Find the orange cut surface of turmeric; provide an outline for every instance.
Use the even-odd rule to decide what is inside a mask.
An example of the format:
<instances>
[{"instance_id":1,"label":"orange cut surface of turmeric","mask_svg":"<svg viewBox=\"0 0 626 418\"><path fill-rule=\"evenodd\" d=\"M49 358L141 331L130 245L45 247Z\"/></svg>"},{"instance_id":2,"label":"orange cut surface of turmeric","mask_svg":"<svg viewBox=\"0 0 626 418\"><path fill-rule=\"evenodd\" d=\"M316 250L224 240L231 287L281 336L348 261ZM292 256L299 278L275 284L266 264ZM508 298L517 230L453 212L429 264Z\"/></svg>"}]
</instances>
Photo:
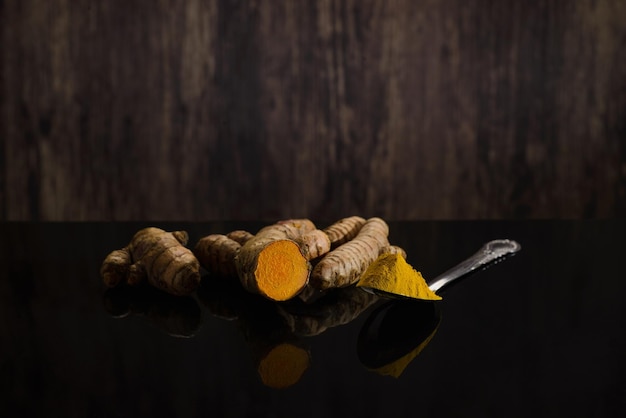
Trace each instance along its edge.
<instances>
[{"instance_id":1,"label":"orange cut surface of turmeric","mask_svg":"<svg viewBox=\"0 0 626 418\"><path fill-rule=\"evenodd\" d=\"M428 300L441 300L441 297L430 289L421 274L408 264L401 254L383 254L370 265L356 285L360 287L364 287L384 292L388 294L410 298Z\"/></svg>"},{"instance_id":2,"label":"orange cut surface of turmeric","mask_svg":"<svg viewBox=\"0 0 626 418\"><path fill-rule=\"evenodd\" d=\"M302 235L313 230L314 226L312 222L307 220L287 220L262 228L242 246L235 258L235 266L240 280L244 288L251 292L260 294L272 300L279 301L284 301L292 298L299 294L308 283L311 267L309 260L303 253L299 241Z\"/></svg>"},{"instance_id":3,"label":"orange cut surface of turmeric","mask_svg":"<svg viewBox=\"0 0 626 418\"><path fill-rule=\"evenodd\" d=\"M294 296L295 291L303 288L308 279L309 270L307 260L301 256L300 250L296 243L291 241L281 240L270 243L266 246L263 251L259 253L255 275L258 278L262 278L256 282L260 292L265 295L271 295L274 300L280 301L289 299Z\"/></svg>"}]
</instances>

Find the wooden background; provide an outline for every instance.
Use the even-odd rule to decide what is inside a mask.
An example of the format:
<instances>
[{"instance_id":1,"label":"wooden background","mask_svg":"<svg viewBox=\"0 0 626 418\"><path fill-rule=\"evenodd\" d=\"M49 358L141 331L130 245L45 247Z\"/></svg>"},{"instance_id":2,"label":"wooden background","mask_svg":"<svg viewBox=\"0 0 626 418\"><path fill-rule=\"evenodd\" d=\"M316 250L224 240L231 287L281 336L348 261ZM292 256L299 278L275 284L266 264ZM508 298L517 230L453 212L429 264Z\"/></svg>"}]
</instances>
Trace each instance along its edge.
<instances>
[{"instance_id":1,"label":"wooden background","mask_svg":"<svg viewBox=\"0 0 626 418\"><path fill-rule=\"evenodd\" d=\"M274 219L296 216L333 220L347 214L377 215L392 219L606 218L626 215L626 2L619 0L541 1L387 0L213 0L107 1L85 0L1 0L0 5L0 166L0 218L7 220L215 220Z\"/></svg>"}]
</instances>

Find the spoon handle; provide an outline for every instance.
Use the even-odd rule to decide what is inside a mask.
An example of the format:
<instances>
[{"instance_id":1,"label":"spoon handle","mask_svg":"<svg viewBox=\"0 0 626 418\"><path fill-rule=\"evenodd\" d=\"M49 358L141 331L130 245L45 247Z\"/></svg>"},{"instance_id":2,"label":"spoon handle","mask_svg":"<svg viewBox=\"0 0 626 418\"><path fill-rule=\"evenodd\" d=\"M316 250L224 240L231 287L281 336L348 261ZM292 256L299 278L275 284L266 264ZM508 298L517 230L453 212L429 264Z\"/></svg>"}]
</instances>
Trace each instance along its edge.
<instances>
[{"instance_id":1,"label":"spoon handle","mask_svg":"<svg viewBox=\"0 0 626 418\"><path fill-rule=\"evenodd\" d=\"M428 283L430 289L436 292L453 281L493 262L501 258L518 252L521 248L520 244L515 241L506 239L494 240L487 243L480 248L476 253L449 270L438 276Z\"/></svg>"}]
</instances>

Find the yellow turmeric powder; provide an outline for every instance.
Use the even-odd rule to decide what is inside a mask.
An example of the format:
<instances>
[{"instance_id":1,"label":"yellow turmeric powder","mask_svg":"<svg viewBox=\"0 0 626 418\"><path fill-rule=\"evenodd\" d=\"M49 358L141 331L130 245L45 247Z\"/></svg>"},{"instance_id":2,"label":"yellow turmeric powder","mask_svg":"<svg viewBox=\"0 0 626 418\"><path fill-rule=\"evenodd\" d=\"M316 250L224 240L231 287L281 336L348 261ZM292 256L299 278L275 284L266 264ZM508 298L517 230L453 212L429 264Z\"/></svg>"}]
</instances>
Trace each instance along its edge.
<instances>
[{"instance_id":1,"label":"yellow turmeric powder","mask_svg":"<svg viewBox=\"0 0 626 418\"><path fill-rule=\"evenodd\" d=\"M401 254L383 254L369 266L357 284L357 286L371 289L392 295L418 299L433 300L441 300L441 297L430 290L420 272L416 271L411 265L409 265Z\"/></svg>"},{"instance_id":2,"label":"yellow turmeric powder","mask_svg":"<svg viewBox=\"0 0 626 418\"><path fill-rule=\"evenodd\" d=\"M274 300L281 301L289 299L306 285L310 268L307 260L303 258L296 243L286 240L273 242L265 246L264 250L258 254L256 269L254 273L257 280L256 285L260 293L269 297Z\"/></svg>"}]
</instances>

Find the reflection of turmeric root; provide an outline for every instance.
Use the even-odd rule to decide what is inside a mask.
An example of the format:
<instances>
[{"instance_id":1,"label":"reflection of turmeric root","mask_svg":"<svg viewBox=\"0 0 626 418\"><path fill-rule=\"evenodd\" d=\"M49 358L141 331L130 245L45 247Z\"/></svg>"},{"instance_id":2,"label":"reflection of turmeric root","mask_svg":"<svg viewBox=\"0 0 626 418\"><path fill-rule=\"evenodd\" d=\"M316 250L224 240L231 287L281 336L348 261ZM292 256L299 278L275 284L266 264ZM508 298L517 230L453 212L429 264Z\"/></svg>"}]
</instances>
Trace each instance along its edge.
<instances>
[{"instance_id":1,"label":"reflection of turmeric root","mask_svg":"<svg viewBox=\"0 0 626 418\"><path fill-rule=\"evenodd\" d=\"M354 320L362 313L378 301L379 297L354 287L334 289L313 303L309 304L295 303L280 306L279 311L294 334L302 336L312 336L320 334L330 328L346 324Z\"/></svg>"},{"instance_id":2,"label":"reflection of turmeric root","mask_svg":"<svg viewBox=\"0 0 626 418\"><path fill-rule=\"evenodd\" d=\"M310 354L298 337L291 333L276 310L276 304L254 295L250 295L257 300L247 304L247 308L240 318L240 325L247 342L251 349L260 379L265 385L274 388L286 388L298 382L310 364Z\"/></svg>"},{"instance_id":3,"label":"reflection of turmeric root","mask_svg":"<svg viewBox=\"0 0 626 418\"><path fill-rule=\"evenodd\" d=\"M142 316L168 334L175 337L193 337L200 327L202 322L201 309L192 297L176 297L145 286L140 287L120 287L108 289L104 295L104 304L105 310L114 317L121 318L132 314Z\"/></svg>"},{"instance_id":4,"label":"reflection of turmeric root","mask_svg":"<svg viewBox=\"0 0 626 418\"><path fill-rule=\"evenodd\" d=\"M274 388L279 389L290 387L299 381L310 365L310 353L306 348L299 344L291 342L282 342L271 346L260 352L262 354L257 356L257 370L260 378L264 385Z\"/></svg>"},{"instance_id":5,"label":"reflection of turmeric root","mask_svg":"<svg viewBox=\"0 0 626 418\"><path fill-rule=\"evenodd\" d=\"M235 320L243 334L252 354L253 359L257 367L257 372L264 385L274 388L285 388L297 383L308 368L310 363L310 353L297 336L292 333L278 313L276 303L270 301L246 291L239 282L228 280L204 280L197 293L198 299L215 316L230 320Z\"/></svg>"},{"instance_id":6,"label":"reflection of turmeric root","mask_svg":"<svg viewBox=\"0 0 626 418\"><path fill-rule=\"evenodd\" d=\"M196 294L199 301L213 316L227 320L235 320L240 318L246 310L249 298L254 296L245 291L239 282L235 280L227 280L233 278L217 276L218 280L214 280L215 277L208 278L208 277L203 278L202 282Z\"/></svg>"},{"instance_id":7,"label":"reflection of turmeric root","mask_svg":"<svg viewBox=\"0 0 626 418\"><path fill-rule=\"evenodd\" d=\"M192 293L200 283L199 262L191 251L185 247L188 239L187 233L183 231L178 231L170 233L157 228L145 228L136 233L127 247L112 252L105 259L101 268L101 273L104 283L109 287L114 287L121 283L137 284L145 279L155 287L174 295L186 295Z\"/></svg>"}]
</instances>

